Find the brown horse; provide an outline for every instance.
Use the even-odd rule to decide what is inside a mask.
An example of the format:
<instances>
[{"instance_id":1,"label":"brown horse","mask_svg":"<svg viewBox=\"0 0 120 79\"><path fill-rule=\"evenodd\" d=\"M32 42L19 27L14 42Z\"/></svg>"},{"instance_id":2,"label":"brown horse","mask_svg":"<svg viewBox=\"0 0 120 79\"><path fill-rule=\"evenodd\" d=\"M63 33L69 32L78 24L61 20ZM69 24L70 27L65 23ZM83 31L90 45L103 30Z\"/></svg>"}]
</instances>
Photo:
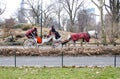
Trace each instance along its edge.
<instances>
[{"instance_id":1,"label":"brown horse","mask_svg":"<svg viewBox=\"0 0 120 79\"><path fill-rule=\"evenodd\" d=\"M94 29L93 31L83 32L77 33L73 33L70 35L69 35L67 39L62 42L62 46L63 45L69 42L69 41L73 41L75 46L76 41L78 41L80 39L84 40L81 42L81 46L82 46L82 42L89 42L91 37L92 39L93 37L97 39L97 33Z\"/></svg>"}]
</instances>

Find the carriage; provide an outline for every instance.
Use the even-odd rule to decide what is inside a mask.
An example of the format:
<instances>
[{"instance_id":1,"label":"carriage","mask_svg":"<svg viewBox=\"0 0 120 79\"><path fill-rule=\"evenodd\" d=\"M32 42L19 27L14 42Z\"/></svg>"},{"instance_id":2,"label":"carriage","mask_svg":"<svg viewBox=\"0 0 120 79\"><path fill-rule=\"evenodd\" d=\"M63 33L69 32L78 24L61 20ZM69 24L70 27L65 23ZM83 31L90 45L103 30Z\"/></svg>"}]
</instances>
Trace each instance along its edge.
<instances>
[{"instance_id":1,"label":"carriage","mask_svg":"<svg viewBox=\"0 0 120 79\"><path fill-rule=\"evenodd\" d=\"M41 46L45 45L43 44L51 41L49 40L53 40L52 41L51 47L55 48L59 47L59 48L63 46L65 44L70 41L74 41L72 42L76 43L74 42L80 39L82 39L86 41L87 42L89 42L90 38L94 38L98 39L98 38L97 34L98 35L97 31L93 30L91 31L85 32L72 34L67 36L69 37L67 39L63 41L55 39L55 35L54 34L49 36L50 37L42 38L42 39L39 37L36 38L36 36L35 38L33 34L33 37L28 39L24 41L23 46L25 48L33 48ZM40 41L42 42L39 42Z\"/></svg>"},{"instance_id":2,"label":"carriage","mask_svg":"<svg viewBox=\"0 0 120 79\"><path fill-rule=\"evenodd\" d=\"M23 43L23 47L26 48L37 48L44 45L46 43L50 42L51 41L52 42L50 46L54 48L62 47L62 44L60 40L56 40L55 37L55 35L51 35L48 37L46 37L42 38L38 36L36 38L33 34L32 38L30 38L26 39Z\"/></svg>"}]
</instances>

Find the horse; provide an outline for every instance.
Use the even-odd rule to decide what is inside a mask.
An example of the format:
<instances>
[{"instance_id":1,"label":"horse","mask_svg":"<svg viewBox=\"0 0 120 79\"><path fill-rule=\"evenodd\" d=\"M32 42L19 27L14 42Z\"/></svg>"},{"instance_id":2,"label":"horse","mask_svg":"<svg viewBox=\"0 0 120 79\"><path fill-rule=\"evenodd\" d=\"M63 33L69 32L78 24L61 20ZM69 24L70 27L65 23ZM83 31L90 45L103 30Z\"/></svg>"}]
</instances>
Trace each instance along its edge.
<instances>
[{"instance_id":1,"label":"horse","mask_svg":"<svg viewBox=\"0 0 120 79\"><path fill-rule=\"evenodd\" d=\"M69 42L69 41L73 41L74 43L74 47L75 45L77 40L78 41L80 39L82 39L81 45L82 47L82 43L85 42L89 42L91 38L99 39L98 38L98 32L95 30L90 30L92 31L84 32L77 33L73 33L69 35L68 34L68 38L62 42L62 46L63 45Z\"/></svg>"}]
</instances>

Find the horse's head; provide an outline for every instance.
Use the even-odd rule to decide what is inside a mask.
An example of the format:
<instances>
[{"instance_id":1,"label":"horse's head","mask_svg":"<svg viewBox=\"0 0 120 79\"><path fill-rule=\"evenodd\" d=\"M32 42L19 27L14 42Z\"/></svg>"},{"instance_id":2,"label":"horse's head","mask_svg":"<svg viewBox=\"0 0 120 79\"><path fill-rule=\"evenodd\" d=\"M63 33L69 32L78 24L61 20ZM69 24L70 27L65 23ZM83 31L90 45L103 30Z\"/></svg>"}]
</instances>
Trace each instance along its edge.
<instances>
[{"instance_id":1,"label":"horse's head","mask_svg":"<svg viewBox=\"0 0 120 79\"><path fill-rule=\"evenodd\" d=\"M90 37L98 39L98 32L95 30L90 30L92 31L88 31L88 33L90 36Z\"/></svg>"}]
</instances>

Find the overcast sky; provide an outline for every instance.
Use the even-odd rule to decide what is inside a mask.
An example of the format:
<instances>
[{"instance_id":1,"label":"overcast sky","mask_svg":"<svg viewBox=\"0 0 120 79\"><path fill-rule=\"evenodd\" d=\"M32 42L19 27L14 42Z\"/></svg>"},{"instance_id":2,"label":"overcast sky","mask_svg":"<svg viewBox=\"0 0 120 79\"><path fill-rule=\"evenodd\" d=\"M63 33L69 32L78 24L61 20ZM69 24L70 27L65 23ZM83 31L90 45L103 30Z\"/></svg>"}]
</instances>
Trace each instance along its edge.
<instances>
[{"instance_id":1,"label":"overcast sky","mask_svg":"<svg viewBox=\"0 0 120 79\"><path fill-rule=\"evenodd\" d=\"M4 18L9 18L13 16L14 16L15 11L20 7L21 0L6 0L7 2L6 10L4 14L0 15L0 17L6 19ZM89 4L87 7L90 8L94 7L97 14L99 14L99 12L96 6L91 2L89 1L91 0L87 0ZM50 0L43 0L44 2L44 3L48 4L46 3L51 1ZM45 5L46 4L44 4L44 5Z\"/></svg>"},{"instance_id":2,"label":"overcast sky","mask_svg":"<svg viewBox=\"0 0 120 79\"><path fill-rule=\"evenodd\" d=\"M0 15L2 18L10 18L8 17L12 16L12 14L14 14L16 10L19 6L20 2L20 0L6 0L7 4L6 6L6 10L4 14Z\"/></svg>"},{"instance_id":3,"label":"overcast sky","mask_svg":"<svg viewBox=\"0 0 120 79\"><path fill-rule=\"evenodd\" d=\"M22 0L6 0L7 3L6 8L6 9L5 13L0 16L2 18L9 18L13 16L14 16L14 14L20 6L20 4ZM42 0L47 4L46 2L50 2L50 0ZM4 1L6 1L4 0L2 0Z\"/></svg>"}]
</instances>

